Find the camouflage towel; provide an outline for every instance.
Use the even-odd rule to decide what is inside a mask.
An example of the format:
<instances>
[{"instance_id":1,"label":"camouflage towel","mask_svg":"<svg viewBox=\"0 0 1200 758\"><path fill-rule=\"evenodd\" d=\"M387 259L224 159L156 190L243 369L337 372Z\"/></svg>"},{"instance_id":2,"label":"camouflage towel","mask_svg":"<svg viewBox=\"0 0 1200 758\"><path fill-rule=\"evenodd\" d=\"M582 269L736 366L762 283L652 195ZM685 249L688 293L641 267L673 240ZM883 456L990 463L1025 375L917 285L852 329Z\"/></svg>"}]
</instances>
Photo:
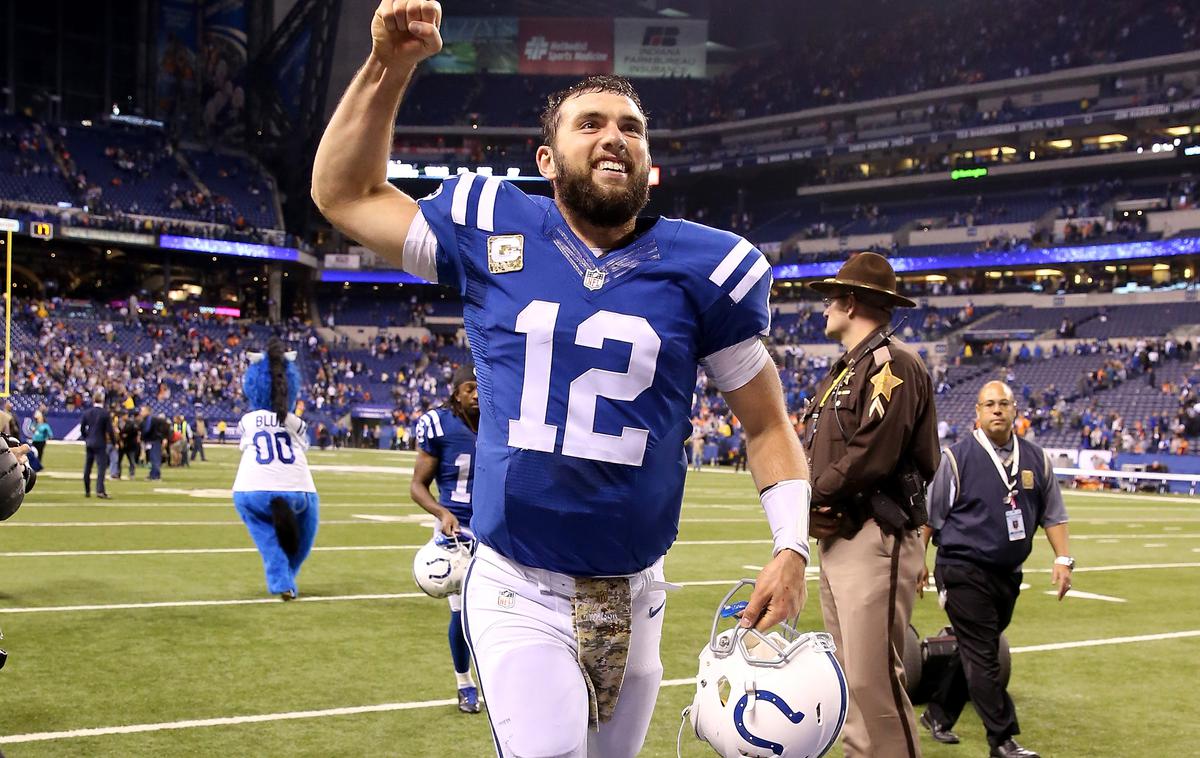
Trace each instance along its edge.
<instances>
[{"instance_id":1,"label":"camouflage towel","mask_svg":"<svg viewBox=\"0 0 1200 758\"><path fill-rule=\"evenodd\" d=\"M589 725L593 728L610 720L614 712L621 687L628 657L632 622L632 598L629 578L577 578L575 582L574 617L579 663L589 690Z\"/></svg>"}]
</instances>

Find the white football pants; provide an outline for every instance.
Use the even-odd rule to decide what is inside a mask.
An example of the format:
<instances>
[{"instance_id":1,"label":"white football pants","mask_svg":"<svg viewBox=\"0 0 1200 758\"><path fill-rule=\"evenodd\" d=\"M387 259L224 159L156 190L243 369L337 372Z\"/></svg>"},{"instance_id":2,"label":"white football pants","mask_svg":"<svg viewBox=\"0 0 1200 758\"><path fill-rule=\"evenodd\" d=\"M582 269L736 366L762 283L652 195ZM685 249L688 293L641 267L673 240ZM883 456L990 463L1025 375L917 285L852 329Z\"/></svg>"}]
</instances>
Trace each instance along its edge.
<instances>
[{"instance_id":1,"label":"white football pants","mask_svg":"<svg viewBox=\"0 0 1200 758\"><path fill-rule=\"evenodd\" d=\"M472 653L499 757L508 758L632 758L640 751L648 729L663 673L659 652L667 584L663 579L662 559L631 578L633 620L628 661L614 716L595 731L588 730L589 705L587 684L577 659L572 600L574 581L570 576L517 564L482 544L477 549L464 583L464 628Z\"/></svg>"}]
</instances>

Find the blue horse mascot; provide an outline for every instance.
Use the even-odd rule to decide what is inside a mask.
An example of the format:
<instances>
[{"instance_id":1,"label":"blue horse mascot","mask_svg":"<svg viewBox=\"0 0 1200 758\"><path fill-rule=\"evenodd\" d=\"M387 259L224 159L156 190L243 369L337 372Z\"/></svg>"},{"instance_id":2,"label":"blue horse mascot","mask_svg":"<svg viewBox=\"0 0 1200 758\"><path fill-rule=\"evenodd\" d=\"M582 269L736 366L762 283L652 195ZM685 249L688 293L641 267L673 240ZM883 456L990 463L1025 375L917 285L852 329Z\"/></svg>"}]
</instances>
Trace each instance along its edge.
<instances>
[{"instance_id":1,"label":"blue horse mascot","mask_svg":"<svg viewBox=\"0 0 1200 758\"><path fill-rule=\"evenodd\" d=\"M307 462L306 451L309 446L306 424L291 411L296 405L301 378L295 362L296 353L287 351L279 338L271 337L266 353L248 353L249 364L243 379L243 390L252 410L243 416L238 425L242 457L233 487L234 504L262 556L268 590L287 602L297 596L296 576L312 548L318 527L318 497Z\"/></svg>"}]
</instances>

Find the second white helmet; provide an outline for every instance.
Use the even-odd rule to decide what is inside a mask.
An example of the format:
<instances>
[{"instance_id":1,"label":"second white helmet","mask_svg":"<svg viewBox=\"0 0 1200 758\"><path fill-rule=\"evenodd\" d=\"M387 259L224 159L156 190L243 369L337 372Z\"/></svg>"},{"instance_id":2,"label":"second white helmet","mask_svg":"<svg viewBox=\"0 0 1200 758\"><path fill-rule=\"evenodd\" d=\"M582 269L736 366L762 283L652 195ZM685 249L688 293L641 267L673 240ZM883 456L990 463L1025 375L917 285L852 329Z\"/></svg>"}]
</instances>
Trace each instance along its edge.
<instances>
[{"instance_id":1,"label":"second white helmet","mask_svg":"<svg viewBox=\"0 0 1200 758\"><path fill-rule=\"evenodd\" d=\"M443 598L459 593L471 558L474 540L468 537L447 537L439 532L425 545L418 550L413 560L413 575L417 585L426 594L435 598Z\"/></svg>"}]
</instances>

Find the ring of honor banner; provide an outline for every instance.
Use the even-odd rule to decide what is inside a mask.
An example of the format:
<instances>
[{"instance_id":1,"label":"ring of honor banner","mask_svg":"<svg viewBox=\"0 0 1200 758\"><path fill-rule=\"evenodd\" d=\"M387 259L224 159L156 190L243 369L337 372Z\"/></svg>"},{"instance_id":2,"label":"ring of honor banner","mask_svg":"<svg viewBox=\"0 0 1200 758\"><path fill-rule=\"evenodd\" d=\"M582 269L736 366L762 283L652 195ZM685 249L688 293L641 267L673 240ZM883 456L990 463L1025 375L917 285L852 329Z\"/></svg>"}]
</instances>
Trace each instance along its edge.
<instances>
[{"instance_id":1,"label":"ring of honor banner","mask_svg":"<svg viewBox=\"0 0 1200 758\"><path fill-rule=\"evenodd\" d=\"M708 27L707 20L620 18L614 20L614 72L627 77L654 78L702 78L706 76L706 47Z\"/></svg>"},{"instance_id":2,"label":"ring of honor banner","mask_svg":"<svg viewBox=\"0 0 1200 758\"><path fill-rule=\"evenodd\" d=\"M567 18L521 18L518 41L518 71L523 74L582 75L611 73L613 56L613 26L607 19Z\"/></svg>"},{"instance_id":3,"label":"ring of honor banner","mask_svg":"<svg viewBox=\"0 0 1200 758\"><path fill-rule=\"evenodd\" d=\"M502 74L563 75L582 75L614 73L641 78L701 78L706 76L706 48L708 25L707 20L580 18L450 17L443 20L443 51L427 62L429 70L436 73L467 74L482 72Z\"/></svg>"}]
</instances>

